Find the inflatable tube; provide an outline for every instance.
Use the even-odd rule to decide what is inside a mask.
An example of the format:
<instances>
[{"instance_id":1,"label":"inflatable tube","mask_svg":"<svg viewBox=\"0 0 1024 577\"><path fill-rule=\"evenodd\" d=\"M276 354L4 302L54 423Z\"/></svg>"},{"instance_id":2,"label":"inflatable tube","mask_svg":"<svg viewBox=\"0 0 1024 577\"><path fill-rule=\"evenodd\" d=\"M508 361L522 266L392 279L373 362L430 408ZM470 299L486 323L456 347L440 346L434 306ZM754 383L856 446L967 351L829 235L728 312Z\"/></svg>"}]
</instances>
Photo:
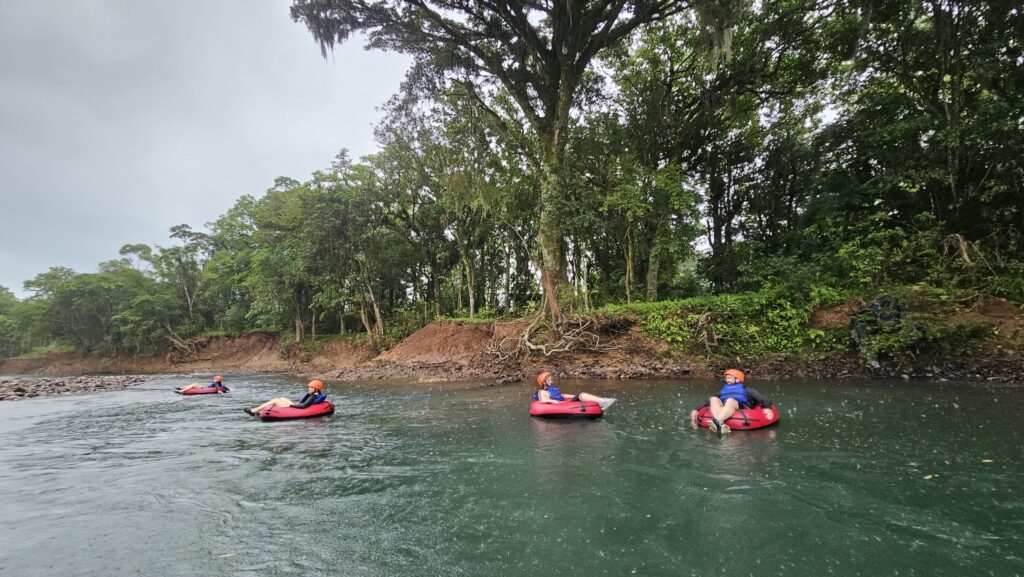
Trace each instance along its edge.
<instances>
[{"instance_id":1,"label":"inflatable tube","mask_svg":"<svg viewBox=\"0 0 1024 577\"><path fill-rule=\"evenodd\" d=\"M218 393L218 387L205 387L201 388L196 388L190 389L183 391L175 391L179 394L188 395L214 394Z\"/></svg>"},{"instance_id":2,"label":"inflatable tube","mask_svg":"<svg viewBox=\"0 0 1024 577\"><path fill-rule=\"evenodd\" d=\"M334 405L328 400L300 409L289 407L270 407L260 412L259 417L263 420L275 420L296 419L314 417L332 414L334 411Z\"/></svg>"},{"instance_id":3,"label":"inflatable tube","mask_svg":"<svg viewBox=\"0 0 1024 577\"><path fill-rule=\"evenodd\" d=\"M762 428L776 424L779 420L779 413L774 404L768 407L772 412L772 420L767 419L764 412L764 408L758 407L752 409L740 408L729 418L724 422L733 430L750 430ZM703 428L708 426L708 422L713 418L709 406L703 406L698 409L697 416L697 422L699 427Z\"/></svg>"},{"instance_id":4,"label":"inflatable tube","mask_svg":"<svg viewBox=\"0 0 1024 577\"><path fill-rule=\"evenodd\" d=\"M555 403L542 403L539 401L533 401L530 406L530 415L536 417L558 419L595 419L603 416L603 411L597 402L589 401L566 401Z\"/></svg>"}]
</instances>

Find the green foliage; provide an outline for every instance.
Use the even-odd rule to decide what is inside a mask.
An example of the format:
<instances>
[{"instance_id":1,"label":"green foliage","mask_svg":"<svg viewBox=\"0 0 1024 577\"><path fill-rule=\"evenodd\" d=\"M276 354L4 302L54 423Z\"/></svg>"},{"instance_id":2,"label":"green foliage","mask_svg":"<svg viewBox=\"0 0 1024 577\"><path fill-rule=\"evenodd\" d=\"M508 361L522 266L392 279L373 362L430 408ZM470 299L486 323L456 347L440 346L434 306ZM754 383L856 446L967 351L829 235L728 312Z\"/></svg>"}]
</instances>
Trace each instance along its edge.
<instances>
[{"instance_id":1,"label":"green foliage","mask_svg":"<svg viewBox=\"0 0 1024 577\"><path fill-rule=\"evenodd\" d=\"M886 214L876 213L867 222L851 227L850 238L839 246L829 265L837 278L849 280L858 289L871 289L893 284L901 284L925 278L939 278L941 237L934 216L928 213L919 214L914 220L915 228L907 229L893 225L892 221Z\"/></svg>"},{"instance_id":2,"label":"green foliage","mask_svg":"<svg viewBox=\"0 0 1024 577\"><path fill-rule=\"evenodd\" d=\"M119 307L118 312L111 317L114 338L118 340L121 348L137 354L152 354L160 352L165 346L172 327L179 326L176 332L179 338L192 336L194 332L188 325L178 326L183 316L180 303L166 286L164 294L143 294L135 296L125 306Z\"/></svg>"},{"instance_id":3,"label":"green foliage","mask_svg":"<svg viewBox=\"0 0 1024 577\"><path fill-rule=\"evenodd\" d=\"M16 325L14 321L5 316L0 316L0 360L18 355L21 351L21 345Z\"/></svg>"},{"instance_id":4,"label":"green foliage","mask_svg":"<svg viewBox=\"0 0 1024 577\"><path fill-rule=\"evenodd\" d=\"M422 310L416 307L412 307L394 312L388 324L387 342L381 344L388 346L396 344L412 333L421 328L426 324L422 314Z\"/></svg>"},{"instance_id":5,"label":"green foliage","mask_svg":"<svg viewBox=\"0 0 1024 577\"><path fill-rule=\"evenodd\" d=\"M610 317L625 316L638 319L646 332L687 352L724 357L749 358L797 351L806 346L824 342L824 335L806 329L812 310L810 306L793 300L773 289L754 293L701 297L683 300L608 306L602 310Z\"/></svg>"},{"instance_id":6,"label":"green foliage","mask_svg":"<svg viewBox=\"0 0 1024 577\"><path fill-rule=\"evenodd\" d=\"M940 287L921 283L911 286L893 287L878 300L887 299L894 303L897 313L884 316L880 323L878 317L855 315L854 322L865 321L867 337L861 344L860 351L866 360L879 359L899 359L921 356L938 355L969 354L980 349L995 336L992 326L978 321L956 320L956 316L962 309L963 294Z\"/></svg>"},{"instance_id":7,"label":"green foliage","mask_svg":"<svg viewBox=\"0 0 1024 577\"><path fill-rule=\"evenodd\" d=\"M989 290L994 294L1006 298L1019 304L1024 304L1024 262L1019 261L1004 264L1000 273L989 278L987 282Z\"/></svg>"},{"instance_id":8,"label":"green foliage","mask_svg":"<svg viewBox=\"0 0 1024 577\"><path fill-rule=\"evenodd\" d=\"M989 1L837 3L825 9L811 0L790 0L682 6L633 30L632 19L576 18L582 13L631 7L584 3L541 16L531 4L513 23L480 3L445 5L441 12L479 11L445 29L401 26L409 12L383 10L384 3L341 2L325 13L316 2L299 0L294 11L328 45L356 29L373 28L375 45L421 54L377 129L380 151L355 162L344 152L304 180L280 177L264 193L243 197L203 233L181 224L171 229L172 247L128 244L90 275L57 266L24 283L29 300L0 291L0 355L11 355L62 339L84 352L130 354L157 353L169 339L205 333L262 330L285 335L303 347L311 335L357 332L381 345L396 342L432 319L450 317L474 323L535 312L542 297L538 269L557 273L558 302L572 314L603 310L636 316L647 331L687 351L724 357L849 348L845 330L808 328L813 308L889 294L905 306L906 321L877 330L863 354L897 357L984 344L984 329L947 321L967 295L993 294L1024 303L1024 209L1019 197L1024 173L1024 91L1020 67L1020 15ZM568 34L569 51L582 59L566 85L554 59L532 52L552 40L551 27L594 26L604 22L624 35ZM579 45L597 38L611 43L596 52ZM488 62L465 52L470 45L495 57ZM509 38L509 25L540 35ZM480 44L478 37L509 40Z\"/></svg>"},{"instance_id":9,"label":"green foliage","mask_svg":"<svg viewBox=\"0 0 1024 577\"><path fill-rule=\"evenodd\" d=\"M28 351L18 355L14 358L27 360L42 357L53 354L68 353L74 352L75 348L71 345L67 343L59 341L53 341L48 344L37 346Z\"/></svg>"},{"instance_id":10,"label":"green foliage","mask_svg":"<svg viewBox=\"0 0 1024 577\"><path fill-rule=\"evenodd\" d=\"M992 326L984 323L976 322L958 322L954 323L943 323L930 326L927 335L928 345L932 354L943 355L969 354L977 351L984 347L986 343L991 342L996 335Z\"/></svg>"}]
</instances>

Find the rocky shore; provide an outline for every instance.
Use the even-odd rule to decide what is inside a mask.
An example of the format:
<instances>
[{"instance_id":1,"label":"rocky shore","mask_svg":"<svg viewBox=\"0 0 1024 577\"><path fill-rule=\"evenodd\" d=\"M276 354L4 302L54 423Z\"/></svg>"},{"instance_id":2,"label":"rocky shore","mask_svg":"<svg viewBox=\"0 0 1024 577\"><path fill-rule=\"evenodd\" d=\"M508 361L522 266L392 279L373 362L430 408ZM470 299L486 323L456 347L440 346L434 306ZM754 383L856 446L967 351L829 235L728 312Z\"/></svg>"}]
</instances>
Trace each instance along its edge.
<instances>
[{"instance_id":1,"label":"rocky shore","mask_svg":"<svg viewBox=\"0 0 1024 577\"><path fill-rule=\"evenodd\" d=\"M14 379L0 379L0 401L7 400L15 400L43 396L122 389L148 381L151 377L136 375L119 375L115 376L86 376L64 377L21 377Z\"/></svg>"}]
</instances>

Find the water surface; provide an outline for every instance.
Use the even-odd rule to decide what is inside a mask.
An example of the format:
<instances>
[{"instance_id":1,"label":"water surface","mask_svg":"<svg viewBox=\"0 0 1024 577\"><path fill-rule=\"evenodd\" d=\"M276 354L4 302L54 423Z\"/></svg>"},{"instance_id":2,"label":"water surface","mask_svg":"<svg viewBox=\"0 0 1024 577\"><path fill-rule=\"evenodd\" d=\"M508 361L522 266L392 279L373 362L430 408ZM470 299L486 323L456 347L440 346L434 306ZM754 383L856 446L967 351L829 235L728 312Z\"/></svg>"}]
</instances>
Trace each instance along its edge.
<instances>
[{"instance_id":1,"label":"water surface","mask_svg":"<svg viewBox=\"0 0 1024 577\"><path fill-rule=\"evenodd\" d=\"M64 575L220 576L225 575L454 576L642 575L1024 575L1024 503L1020 500L1024 431L1017 414L1024 392L1008 387L937 383L874 383L774 382L755 385L782 409L778 428L720 437L688 426L688 412L714 389L706 382L561 382L563 390L612 394L620 399L603 420L552 423L527 416L528 387L467 383L432 385L329 382L337 413L324 419L263 423L240 411L273 396L302 394L302 383L286 376L229 374L230 395L181 397L170 390L196 378L167 376L128 390L0 403L0 574L22 577Z\"/></svg>"}]
</instances>

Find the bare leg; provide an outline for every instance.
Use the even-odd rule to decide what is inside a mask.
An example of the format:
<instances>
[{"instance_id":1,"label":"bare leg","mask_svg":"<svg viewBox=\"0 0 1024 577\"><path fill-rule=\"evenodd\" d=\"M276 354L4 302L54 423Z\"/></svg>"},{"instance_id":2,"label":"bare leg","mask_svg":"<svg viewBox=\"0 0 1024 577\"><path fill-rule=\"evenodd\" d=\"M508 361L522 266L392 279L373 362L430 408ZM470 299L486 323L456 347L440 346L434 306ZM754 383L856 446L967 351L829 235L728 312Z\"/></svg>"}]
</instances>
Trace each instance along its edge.
<instances>
[{"instance_id":1,"label":"bare leg","mask_svg":"<svg viewBox=\"0 0 1024 577\"><path fill-rule=\"evenodd\" d=\"M723 404L720 398L716 397L710 397L708 403L710 412L713 418L717 418L717 414L722 410Z\"/></svg>"},{"instance_id":2,"label":"bare leg","mask_svg":"<svg viewBox=\"0 0 1024 577\"><path fill-rule=\"evenodd\" d=\"M204 388L204 386L196 383L186 385L177 389L180 392L197 388Z\"/></svg>"},{"instance_id":3,"label":"bare leg","mask_svg":"<svg viewBox=\"0 0 1024 577\"><path fill-rule=\"evenodd\" d=\"M280 398L275 398L257 407L252 408L251 411L256 414L267 408L274 407L290 407L293 403L290 399L279 397Z\"/></svg>"},{"instance_id":4,"label":"bare leg","mask_svg":"<svg viewBox=\"0 0 1024 577\"><path fill-rule=\"evenodd\" d=\"M738 408L738 402L734 399L727 399L724 404L719 398L713 396L712 400L711 409L713 417L723 422L733 415Z\"/></svg>"},{"instance_id":5,"label":"bare leg","mask_svg":"<svg viewBox=\"0 0 1024 577\"><path fill-rule=\"evenodd\" d=\"M598 403L603 410L605 410L613 404L616 400L615 398L607 397L601 397L587 393L579 393L576 397L577 400L584 401L589 401Z\"/></svg>"}]
</instances>

